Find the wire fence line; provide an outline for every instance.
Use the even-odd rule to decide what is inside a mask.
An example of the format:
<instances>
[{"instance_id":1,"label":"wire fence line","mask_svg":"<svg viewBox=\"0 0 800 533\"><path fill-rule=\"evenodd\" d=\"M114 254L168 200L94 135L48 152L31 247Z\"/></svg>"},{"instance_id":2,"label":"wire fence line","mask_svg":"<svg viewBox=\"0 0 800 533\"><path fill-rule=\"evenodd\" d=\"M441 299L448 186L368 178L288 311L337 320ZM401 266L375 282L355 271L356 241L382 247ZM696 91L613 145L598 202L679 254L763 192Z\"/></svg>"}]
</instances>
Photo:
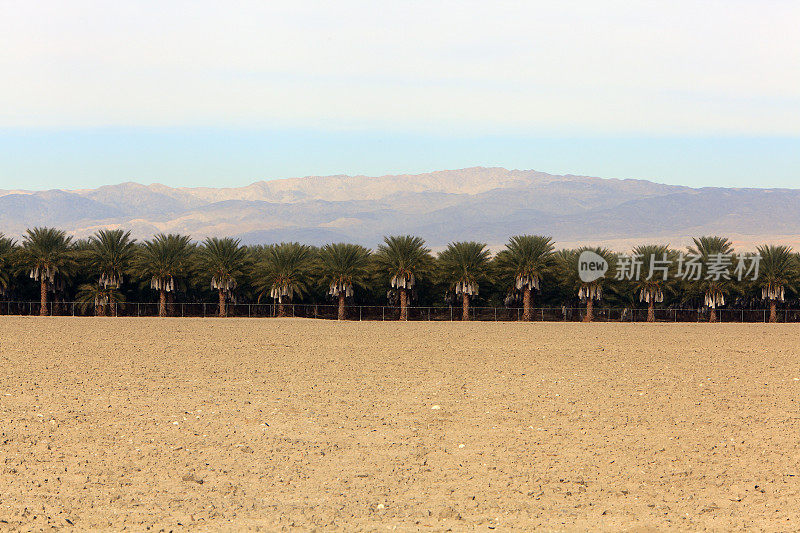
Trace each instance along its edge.
<instances>
[{"instance_id":1,"label":"wire fence line","mask_svg":"<svg viewBox=\"0 0 800 533\"><path fill-rule=\"evenodd\" d=\"M47 314L57 316L105 316L128 317L159 317L159 303L112 303L100 306L78 302L55 301L47 303ZM351 305L346 308L346 320L389 321L400 320L400 309L396 306L373 306ZM462 321L462 307L410 306L408 310L408 319L414 321ZM284 316L323 319L338 319L338 306L333 304L282 304ZM582 321L585 316L585 307L538 307L531 309L531 320L543 322L572 321ZM592 320L603 322L643 322L647 320L647 309L635 308L594 308ZM470 320L481 321L521 321L524 310L519 307L469 307ZM207 303L185 302L167 304L167 315L171 317L216 317L219 313L218 303ZM657 322L699 322L708 320L709 313L707 309L657 308L654 313ZM230 304L226 305L227 317L241 317L264 318L280 316L279 304ZM721 322L769 322L769 309L717 309L717 320ZM41 303L33 301L0 301L0 315L32 316L40 314ZM777 322L800 322L800 309L780 309L777 313Z\"/></svg>"}]
</instances>

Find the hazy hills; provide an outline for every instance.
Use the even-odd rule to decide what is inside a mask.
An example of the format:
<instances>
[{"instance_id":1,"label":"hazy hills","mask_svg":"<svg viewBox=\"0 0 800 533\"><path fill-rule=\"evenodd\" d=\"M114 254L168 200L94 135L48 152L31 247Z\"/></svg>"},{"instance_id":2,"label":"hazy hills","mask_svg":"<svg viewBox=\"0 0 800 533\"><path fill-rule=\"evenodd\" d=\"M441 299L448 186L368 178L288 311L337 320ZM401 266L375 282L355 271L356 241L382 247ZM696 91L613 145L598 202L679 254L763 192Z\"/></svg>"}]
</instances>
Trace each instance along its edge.
<instances>
[{"instance_id":1,"label":"hazy hills","mask_svg":"<svg viewBox=\"0 0 800 533\"><path fill-rule=\"evenodd\" d=\"M308 177L257 182L240 188L173 188L158 184L123 183L90 190L0 191L0 232L17 236L34 225L56 225L79 237L104 227L126 227L141 239L159 232L185 232L198 239L211 235L237 236L252 244L294 239L313 244L344 240L374 246L386 234L411 233L424 237L432 246L439 247L452 240L476 239L498 246L516 233L540 233L552 235L562 245L599 243L622 249L637 241L654 240L682 246L692 234L721 233L746 246L765 241L797 243L800 232L800 189L757 189L691 188L658 184L642 180L619 180L492 168L471 168L422 174L375 177L355 176Z\"/></svg>"}]
</instances>

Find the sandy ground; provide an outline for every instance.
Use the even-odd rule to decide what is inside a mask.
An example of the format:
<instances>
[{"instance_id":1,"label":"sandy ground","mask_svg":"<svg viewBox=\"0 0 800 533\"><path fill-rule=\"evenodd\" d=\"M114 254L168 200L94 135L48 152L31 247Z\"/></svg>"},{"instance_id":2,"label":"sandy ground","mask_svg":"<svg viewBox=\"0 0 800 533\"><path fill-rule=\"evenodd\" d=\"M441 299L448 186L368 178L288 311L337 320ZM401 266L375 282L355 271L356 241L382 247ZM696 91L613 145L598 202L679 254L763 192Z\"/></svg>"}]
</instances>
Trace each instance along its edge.
<instances>
[{"instance_id":1,"label":"sandy ground","mask_svg":"<svg viewBox=\"0 0 800 533\"><path fill-rule=\"evenodd\" d=\"M755 324L343 323L294 319L208 319L0 318L0 529L26 529L239 530L533 530L797 530L800 526L800 394L800 326Z\"/></svg>"}]
</instances>

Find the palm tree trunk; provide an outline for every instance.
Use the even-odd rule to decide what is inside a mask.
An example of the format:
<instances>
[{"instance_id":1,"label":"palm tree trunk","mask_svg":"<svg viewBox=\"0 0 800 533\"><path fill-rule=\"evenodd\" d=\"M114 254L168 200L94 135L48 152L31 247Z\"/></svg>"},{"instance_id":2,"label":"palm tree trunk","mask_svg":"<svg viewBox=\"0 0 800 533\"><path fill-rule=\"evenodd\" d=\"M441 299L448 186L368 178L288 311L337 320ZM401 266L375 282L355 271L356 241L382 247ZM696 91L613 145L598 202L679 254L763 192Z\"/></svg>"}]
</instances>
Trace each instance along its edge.
<instances>
[{"instance_id":1,"label":"palm tree trunk","mask_svg":"<svg viewBox=\"0 0 800 533\"><path fill-rule=\"evenodd\" d=\"M593 318L593 299L591 298L587 298L586 309L586 314L584 318L584 322L592 322Z\"/></svg>"},{"instance_id":2,"label":"palm tree trunk","mask_svg":"<svg viewBox=\"0 0 800 533\"><path fill-rule=\"evenodd\" d=\"M469 321L469 309L470 305L469 300L469 295L464 292L462 303L462 321Z\"/></svg>"},{"instance_id":3,"label":"palm tree trunk","mask_svg":"<svg viewBox=\"0 0 800 533\"><path fill-rule=\"evenodd\" d=\"M773 323L777 322L776 300L772 299L770 301L770 310L769 323Z\"/></svg>"},{"instance_id":4,"label":"palm tree trunk","mask_svg":"<svg viewBox=\"0 0 800 533\"><path fill-rule=\"evenodd\" d=\"M286 316L284 304L281 302L279 302L278 307L278 317L284 317Z\"/></svg>"},{"instance_id":5,"label":"palm tree trunk","mask_svg":"<svg viewBox=\"0 0 800 533\"><path fill-rule=\"evenodd\" d=\"M717 317L716 308L712 307L710 309L710 313L709 322L717 322Z\"/></svg>"},{"instance_id":6,"label":"palm tree trunk","mask_svg":"<svg viewBox=\"0 0 800 533\"><path fill-rule=\"evenodd\" d=\"M346 317L345 312L345 294L341 291L339 295L338 310L338 320L345 320Z\"/></svg>"},{"instance_id":7,"label":"palm tree trunk","mask_svg":"<svg viewBox=\"0 0 800 533\"><path fill-rule=\"evenodd\" d=\"M167 300L166 291L160 289L159 294L159 317L167 317Z\"/></svg>"},{"instance_id":8,"label":"palm tree trunk","mask_svg":"<svg viewBox=\"0 0 800 533\"><path fill-rule=\"evenodd\" d=\"M407 298L407 294L406 289L400 289L400 320L404 321L408 321L408 312L407 305L408 307Z\"/></svg>"},{"instance_id":9,"label":"palm tree trunk","mask_svg":"<svg viewBox=\"0 0 800 533\"><path fill-rule=\"evenodd\" d=\"M530 321L532 316L531 309L531 290L527 287L523 289L523 308L522 321Z\"/></svg>"},{"instance_id":10,"label":"palm tree trunk","mask_svg":"<svg viewBox=\"0 0 800 533\"><path fill-rule=\"evenodd\" d=\"M40 316L47 316L47 281L42 273L40 288Z\"/></svg>"},{"instance_id":11,"label":"palm tree trunk","mask_svg":"<svg viewBox=\"0 0 800 533\"><path fill-rule=\"evenodd\" d=\"M222 289L218 291L219 295L219 317L226 317L227 315L226 305L225 298L225 293Z\"/></svg>"},{"instance_id":12,"label":"palm tree trunk","mask_svg":"<svg viewBox=\"0 0 800 533\"><path fill-rule=\"evenodd\" d=\"M651 300L648 304L648 310L647 321L650 322L655 322L654 305L654 304Z\"/></svg>"}]
</instances>

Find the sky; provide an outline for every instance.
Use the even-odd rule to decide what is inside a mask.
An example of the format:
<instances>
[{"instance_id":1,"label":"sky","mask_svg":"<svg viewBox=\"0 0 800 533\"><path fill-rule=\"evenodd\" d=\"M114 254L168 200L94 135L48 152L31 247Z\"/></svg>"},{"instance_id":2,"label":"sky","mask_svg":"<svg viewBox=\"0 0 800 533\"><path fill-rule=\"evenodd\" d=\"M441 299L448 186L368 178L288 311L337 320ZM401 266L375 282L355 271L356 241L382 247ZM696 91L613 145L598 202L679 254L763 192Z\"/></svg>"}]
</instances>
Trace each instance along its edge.
<instances>
[{"instance_id":1,"label":"sky","mask_svg":"<svg viewBox=\"0 0 800 533\"><path fill-rule=\"evenodd\" d=\"M470 2L412 1L265 2L261 1L37 1L1 0L0 11L0 189L82 188L126 181L186 186L240 186L260 179L327 174L388 174L480 166L494 166L606 177L635 178L693 186L800 187L800 3L793 0L659 1Z\"/></svg>"}]
</instances>

